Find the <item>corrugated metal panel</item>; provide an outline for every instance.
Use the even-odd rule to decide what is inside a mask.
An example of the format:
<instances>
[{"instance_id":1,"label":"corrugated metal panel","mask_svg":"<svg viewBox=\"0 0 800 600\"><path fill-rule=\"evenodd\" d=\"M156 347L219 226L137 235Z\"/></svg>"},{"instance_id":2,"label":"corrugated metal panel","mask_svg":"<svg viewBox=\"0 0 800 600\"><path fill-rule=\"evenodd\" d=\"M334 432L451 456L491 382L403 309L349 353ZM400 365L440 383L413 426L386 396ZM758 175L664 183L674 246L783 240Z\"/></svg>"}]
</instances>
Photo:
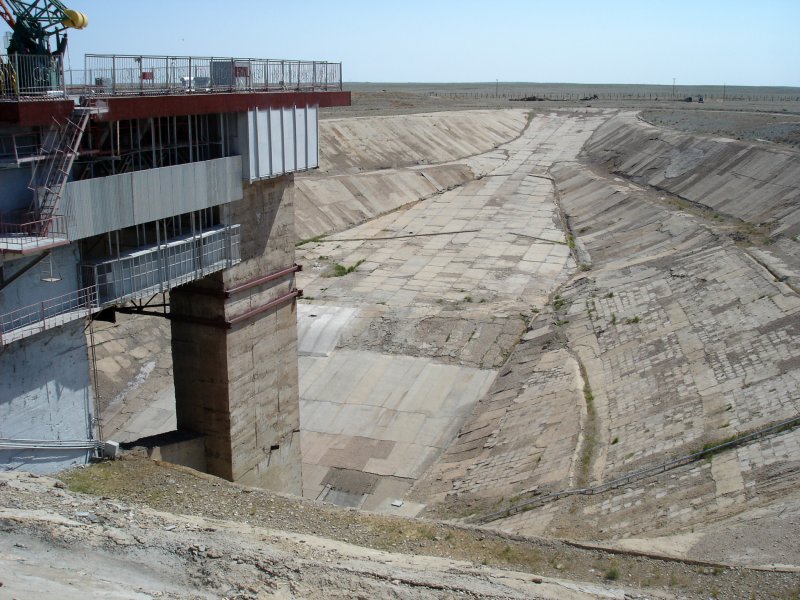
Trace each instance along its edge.
<instances>
[{"instance_id":1,"label":"corrugated metal panel","mask_svg":"<svg viewBox=\"0 0 800 600\"><path fill-rule=\"evenodd\" d=\"M306 108L308 112L307 127L308 152L309 162L308 169L319 167L319 130L318 107L314 106Z\"/></svg>"},{"instance_id":2,"label":"corrugated metal panel","mask_svg":"<svg viewBox=\"0 0 800 600\"><path fill-rule=\"evenodd\" d=\"M297 170L295 158L296 142L295 116L297 111L296 107L282 110L282 119L284 147L283 155L284 157L284 172L293 172Z\"/></svg>"},{"instance_id":3,"label":"corrugated metal panel","mask_svg":"<svg viewBox=\"0 0 800 600\"><path fill-rule=\"evenodd\" d=\"M309 107L277 108L252 110L240 115L238 127L245 169L244 178L250 182L284 174L318 167L318 111L316 106Z\"/></svg>"},{"instance_id":4,"label":"corrugated metal panel","mask_svg":"<svg viewBox=\"0 0 800 600\"><path fill-rule=\"evenodd\" d=\"M262 150L261 138L269 140L269 113L262 111L252 111L249 115L252 115L252 126L251 131L253 137L247 139L252 140L248 145L254 157L254 168L253 173L271 173L270 158L269 153Z\"/></svg>"},{"instance_id":5,"label":"corrugated metal panel","mask_svg":"<svg viewBox=\"0 0 800 600\"><path fill-rule=\"evenodd\" d=\"M240 200L243 196L242 185L242 158L237 156L170 167L146 170L106 177L67 183L61 205L63 212L68 216L69 238L75 240L167 217Z\"/></svg>"},{"instance_id":6,"label":"corrugated metal panel","mask_svg":"<svg viewBox=\"0 0 800 600\"><path fill-rule=\"evenodd\" d=\"M304 170L308 169L307 145L307 130L308 110L303 109L296 112L295 125L295 148L296 166L297 170Z\"/></svg>"},{"instance_id":7,"label":"corrugated metal panel","mask_svg":"<svg viewBox=\"0 0 800 600\"><path fill-rule=\"evenodd\" d=\"M276 176L284 173L283 146L283 128L282 109L274 109L270 108L269 113L270 131L269 140L270 146L269 150L271 157L271 169L267 176Z\"/></svg>"}]
</instances>

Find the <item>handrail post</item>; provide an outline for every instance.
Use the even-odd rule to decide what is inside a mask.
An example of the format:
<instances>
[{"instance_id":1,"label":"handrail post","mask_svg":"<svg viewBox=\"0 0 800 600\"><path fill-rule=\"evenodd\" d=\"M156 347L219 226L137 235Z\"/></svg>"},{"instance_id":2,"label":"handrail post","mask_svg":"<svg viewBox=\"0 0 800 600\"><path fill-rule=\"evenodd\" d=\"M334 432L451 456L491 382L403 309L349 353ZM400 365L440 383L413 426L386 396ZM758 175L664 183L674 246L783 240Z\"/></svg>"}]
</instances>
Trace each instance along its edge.
<instances>
[{"instance_id":1,"label":"handrail post","mask_svg":"<svg viewBox=\"0 0 800 600\"><path fill-rule=\"evenodd\" d=\"M112 95L116 95L116 56L112 54Z\"/></svg>"},{"instance_id":2,"label":"handrail post","mask_svg":"<svg viewBox=\"0 0 800 600\"><path fill-rule=\"evenodd\" d=\"M64 72L64 66L63 55L58 56L58 60L59 66L58 71L61 84L61 91L66 99L66 90L67 92L66 80Z\"/></svg>"}]
</instances>

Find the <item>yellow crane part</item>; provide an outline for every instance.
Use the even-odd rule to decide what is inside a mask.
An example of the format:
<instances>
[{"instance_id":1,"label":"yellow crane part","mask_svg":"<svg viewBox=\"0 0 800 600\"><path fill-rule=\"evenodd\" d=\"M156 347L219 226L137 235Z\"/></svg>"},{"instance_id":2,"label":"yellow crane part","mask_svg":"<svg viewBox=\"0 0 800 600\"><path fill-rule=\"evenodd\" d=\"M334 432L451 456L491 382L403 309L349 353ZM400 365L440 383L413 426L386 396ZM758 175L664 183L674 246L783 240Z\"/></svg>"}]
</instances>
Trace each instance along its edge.
<instances>
[{"instance_id":1,"label":"yellow crane part","mask_svg":"<svg viewBox=\"0 0 800 600\"><path fill-rule=\"evenodd\" d=\"M83 29L87 27L89 23L89 17L83 12L71 9L66 9L64 13L66 17L62 22L63 25L69 28L79 29Z\"/></svg>"}]
</instances>

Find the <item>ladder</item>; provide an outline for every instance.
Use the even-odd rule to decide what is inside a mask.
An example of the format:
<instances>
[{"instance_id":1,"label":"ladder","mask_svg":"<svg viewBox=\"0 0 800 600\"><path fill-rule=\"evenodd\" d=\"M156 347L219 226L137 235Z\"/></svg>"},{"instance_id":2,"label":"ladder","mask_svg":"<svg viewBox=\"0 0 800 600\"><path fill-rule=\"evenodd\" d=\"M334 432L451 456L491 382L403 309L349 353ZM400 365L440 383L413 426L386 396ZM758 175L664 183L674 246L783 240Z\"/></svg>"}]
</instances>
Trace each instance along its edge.
<instances>
[{"instance_id":1,"label":"ladder","mask_svg":"<svg viewBox=\"0 0 800 600\"><path fill-rule=\"evenodd\" d=\"M54 119L54 123L42 144L42 154L44 159L35 163L29 186L34 195L31 212L39 223L39 235L47 236L63 193L64 186L67 182L85 130L91 114L97 112L93 107L83 106L74 108L72 117L60 122Z\"/></svg>"}]
</instances>

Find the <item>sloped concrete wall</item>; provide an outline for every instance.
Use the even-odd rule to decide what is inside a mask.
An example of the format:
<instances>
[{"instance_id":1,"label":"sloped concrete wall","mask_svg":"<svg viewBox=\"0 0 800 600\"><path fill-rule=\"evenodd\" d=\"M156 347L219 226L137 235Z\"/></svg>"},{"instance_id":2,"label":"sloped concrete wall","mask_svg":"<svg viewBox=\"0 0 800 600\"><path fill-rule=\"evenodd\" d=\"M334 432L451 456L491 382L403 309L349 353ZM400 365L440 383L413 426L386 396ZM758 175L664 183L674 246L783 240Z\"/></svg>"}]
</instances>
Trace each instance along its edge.
<instances>
[{"instance_id":1,"label":"sloped concrete wall","mask_svg":"<svg viewBox=\"0 0 800 600\"><path fill-rule=\"evenodd\" d=\"M304 240L324 234L343 230L411 203L466 183L480 174L462 162L453 162L490 151L518 137L526 127L528 120L527 110L494 110L330 120L320 122L320 169L314 173L298 177L296 183L297 239Z\"/></svg>"},{"instance_id":2,"label":"sloped concrete wall","mask_svg":"<svg viewBox=\"0 0 800 600\"><path fill-rule=\"evenodd\" d=\"M0 438L49 440L86 440L92 437L92 414L93 400L89 376L90 370L83 321L77 321L6 346L0 352L0 380L2 387L0 394ZM88 458L87 450L0 450L0 470L24 470L39 473L51 473L75 464L84 464Z\"/></svg>"},{"instance_id":3,"label":"sloped concrete wall","mask_svg":"<svg viewBox=\"0 0 800 600\"><path fill-rule=\"evenodd\" d=\"M659 188L715 210L755 224L767 223L774 226L773 233L800 236L800 152L721 138L703 137L655 127L638 119L635 113L622 113L599 128L586 145L585 154L593 161L604 163L614 172L622 174L637 182Z\"/></svg>"},{"instance_id":4,"label":"sloped concrete wall","mask_svg":"<svg viewBox=\"0 0 800 600\"><path fill-rule=\"evenodd\" d=\"M461 185L474 178L473 172L465 165L431 166L422 170L410 169L383 171L368 174L336 177L298 179L296 191L297 213L297 239L304 240L323 234L343 230L411 203L456 186Z\"/></svg>"},{"instance_id":5,"label":"sloped concrete wall","mask_svg":"<svg viewBox=\"0 0 800 600\"><path fill-rule=\"evenodd\" d=\"M527 124L527 110L491 110L326 120L320 122L320 172L327 174L349 174L414 165L443 163L485 152L518 136Z\"/></svg>"}]
</instances>

